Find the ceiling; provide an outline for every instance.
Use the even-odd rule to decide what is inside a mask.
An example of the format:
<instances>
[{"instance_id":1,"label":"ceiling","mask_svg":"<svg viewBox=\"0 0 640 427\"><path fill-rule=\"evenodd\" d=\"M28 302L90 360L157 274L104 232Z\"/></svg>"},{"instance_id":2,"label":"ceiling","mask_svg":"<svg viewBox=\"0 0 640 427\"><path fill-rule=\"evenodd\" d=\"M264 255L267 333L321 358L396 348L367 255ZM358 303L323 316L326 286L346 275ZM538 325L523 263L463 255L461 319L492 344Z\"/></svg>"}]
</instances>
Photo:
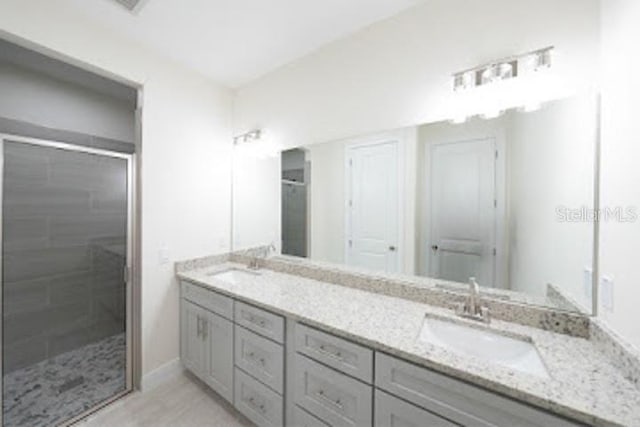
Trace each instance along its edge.
<instances>
[{"instance_id":1,"label":"ceiling","mask_svg":"<svg viewBox=\"0 0 640 427\"><path fill-rule=\"evenodd\" d=\"M220 83L233 88L239 87L326 44L351 34L375 22L385 19L426 0L147 0L138 14L133 14L112 0L65 0L97 24L109 28L131 39L206 75Z\"/></svg>"}]
</instances>

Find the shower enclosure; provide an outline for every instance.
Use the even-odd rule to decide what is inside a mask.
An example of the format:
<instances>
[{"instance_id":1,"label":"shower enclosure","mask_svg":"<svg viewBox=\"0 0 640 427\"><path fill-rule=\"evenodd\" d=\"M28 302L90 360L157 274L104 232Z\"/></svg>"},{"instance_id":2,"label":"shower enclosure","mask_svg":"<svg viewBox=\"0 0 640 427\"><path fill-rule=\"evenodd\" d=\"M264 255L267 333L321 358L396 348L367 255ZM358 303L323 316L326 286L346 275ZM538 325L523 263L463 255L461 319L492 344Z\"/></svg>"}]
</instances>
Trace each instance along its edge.
<instances>
[{"instance_id":1,"label":"shower enclosure","mask_svg":"<svg viewBox=\"0 0 640 427\"><path fill-rule=\"evenodd\" d=\"M44 426L65 423L128 392L132 386L131 363L131 293L129 276L132 228L132 155L53 142L4 135L0 135L0 147L2 171L2 381L3 399L2 422L4 426Z\"/></svg>"},{"instance_id":2,"label":"shower enclosure","mask_svg":"<svg viewBox=\"0 0 640 427\"><path fill-rule=\"evenodd\" d=\"M306 161L305 151L298 149L284 151L281 155L281 181L282 185L281 192L281 208L282 254L303 257L308 257L308 240L307 236L308 230L308 191L310 162Z\"/></svg>"}]
</instances>

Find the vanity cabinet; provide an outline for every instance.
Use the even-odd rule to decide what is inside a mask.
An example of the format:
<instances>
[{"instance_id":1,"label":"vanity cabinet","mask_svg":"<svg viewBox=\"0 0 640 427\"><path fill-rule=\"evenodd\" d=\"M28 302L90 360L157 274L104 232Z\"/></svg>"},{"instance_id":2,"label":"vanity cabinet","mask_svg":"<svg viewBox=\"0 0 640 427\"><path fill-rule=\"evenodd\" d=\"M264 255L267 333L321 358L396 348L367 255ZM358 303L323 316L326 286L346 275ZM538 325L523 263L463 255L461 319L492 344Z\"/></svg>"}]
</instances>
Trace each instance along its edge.
<instances>
[{"instance_id":1,"label":"vanity cabinet","mask_svg":"<svg viewBox=\"0 0 640 427\"><path fill-rule=\"evenodd\" d=\"M258 426L265 427L420 427L425 426L442 427L461 426L496 427L500 426L541 427L545 426L564 427L579 425L530 406L345 339L281 316L188 282L183 282L181 305L181 356L183 364Z\"/></svg>"},{"instance_id":2,"label":"vanity cabinet","mask_svg":"<svg viewBox=\"0 0 640 427\"><path fill-rule=\"evenodd\" d=\"M181 305L182 316L181 333L181 357L185 367L192 372L224 398L230 401L233 399L233 326L232 322L199 306L183 298Z\"/></svg>"},{"instance_id":3,"label":"vanity cabinet","mask_svg":"<svg viewBox=\"0 0 640 427\"><path fill-rule=\"evenodd\" d=\"M257 425L267 427L282 427L284 423L284 382L285 372L284 349L284 317L277 315L183 280L181 284L181 357L183 365Z\"/></svg>"}]
</instances>

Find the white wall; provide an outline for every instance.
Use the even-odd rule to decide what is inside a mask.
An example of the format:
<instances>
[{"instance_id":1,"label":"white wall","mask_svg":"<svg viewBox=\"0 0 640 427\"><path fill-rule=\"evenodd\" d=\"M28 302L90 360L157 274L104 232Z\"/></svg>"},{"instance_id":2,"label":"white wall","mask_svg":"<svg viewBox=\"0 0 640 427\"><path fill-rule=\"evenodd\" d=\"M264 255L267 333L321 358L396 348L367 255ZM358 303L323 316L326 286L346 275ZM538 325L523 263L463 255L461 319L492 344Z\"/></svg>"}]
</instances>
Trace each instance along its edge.
<instances>
[{"instance_id":1,"label":"white wall","mask_svg":"<svg viewBox=\"0 0 640 427\"><path fill-rule=\"evenodd\" d=\"M559 217L558 209L566 208L576 210L593 208L594 194L594 173L597 120L597 113L594 97L586 95L554 102L537 112L511 115L507 132L509 201L508 208L509 265L509 281L512 285L512 289L532 295L544 295L548 284L554 284L587 310L591 312L591 299L584 286L585 269L591 269L593 262L593 224L586 218L568 222Z\"/></svg>"},{"instance_id":2,"label":"white wall","mask_svg":"<svg viewBox=\"0 0 640 427\"><path fill-rule=\"evenodd\" d=\"M241 250L259 246L274 244L279 251L281 245L281 160L279 156L269 157L256 157L246 150L236 149L234 156L233 189L233 251Z\"/></svg>"},{"instance_id":3,"label":"white wall","mask_svg":"<svg viewBox=\"0 0 640 427\"><path fill-rule=\"evenodd\" d=\"M0 117L27 122L54 129L70 131L133 143L135 139L135 108L124 101L69 83L0 60Z\"/></svg>"},{"instance_id":4,"label":"white wall","mask_svg":"<svg viewBox=\"0 0 640 427\"><path fill-rule=\"evenodd\" d=\"M242 131L257 127L269 129L284 146L305 145L437 121L452 117L451 78L452 73L499 58L551 45L557 49L554 68L564 90L591 83L598 69L593 64L598 50L599 0L487 0L481 1L459 0L431 0L328 46L271 73L239 90L235 106L234 123L236 130Z\"/></svg>"},{"instance_id":5,"label":"white wall","mask_svg":"<svg viewBox=\"0 0 640 427\"><path fill-rule=\"evenodd\" d=\"M231 108L232 94L201 76L154 55L111 32L90 24L81 16L61 4L52 7L49 0L3 0L0 4L0 29L10 39L15 36L60 53L72 62L81 62L144 85L142 128L143 148L142 187L142 332L143 372L147 373L179 356L178 286L174 278L172 263L159 265L159 249L165 245L169 248L172 261L226 251L229 247L230 199Z\"/></svg>"},{"instance_id":6,"label":"white wall","mask_svg":"<svg viewBox=\"0 0 640 427\"><path fill-rule=\"evenodd\" d=\"M640 168L637 163L640 158L640 64L637 44L640 39L640 3L636 0L607 0L602 2L603 21L602 130L601 208L632 207L640 207ZM638 316L638 303L640 299L640 270L637 265L640 252L640 222L625 223L609 221L601 223L600 260L600 274L614 277L614 307L612 313L600 306L600 316L631 343L640 349L640 320Z\"/></svg>"},{"instance_id":7,"label":"white wall","mask_svg":"<svg viewBox=\"0 0 640 427\"><path fill-rule=\"evenodd\" d=\"M328 143L318 144L307 147L307 159L310 163L310 184L307 189L310 200L310 243L310 259L338 263L345 263L344 245L345 239L345 212L344 208L346 184L345 179L345 156L344 141L337 141Z\"/></svg>"}]
</instances>

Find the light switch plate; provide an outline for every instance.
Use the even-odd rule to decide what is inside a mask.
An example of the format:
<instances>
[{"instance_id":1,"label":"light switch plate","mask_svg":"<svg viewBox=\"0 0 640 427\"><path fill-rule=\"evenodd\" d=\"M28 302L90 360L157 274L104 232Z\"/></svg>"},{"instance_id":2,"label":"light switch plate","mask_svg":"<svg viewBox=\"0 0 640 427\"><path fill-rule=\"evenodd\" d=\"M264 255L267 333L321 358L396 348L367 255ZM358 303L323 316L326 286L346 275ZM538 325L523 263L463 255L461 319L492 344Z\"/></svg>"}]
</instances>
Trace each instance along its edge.
<instances>
[{"instance_id":1,"label":"light switch plate","mask_svg":"<svg viewBox=\"0 0 640 427\"><path fill-rule=\"evenodd\" d=\"M600 298L602 307L609 312L613 312L614 308L614 278L610 276L602 276L600 280Z\"/></svg>"},{"instance_id":2,"label":"light switch plate","mask_svg":"<svg viewBox=\"0 0 640 427\"><path fill-rule=\"evenodd\" d=\"M165 265L169 263L170 261L170 254L168 246L164 246L160 248L159 253L159 261L160 265Z\"/></svg>"}]
</instances>

